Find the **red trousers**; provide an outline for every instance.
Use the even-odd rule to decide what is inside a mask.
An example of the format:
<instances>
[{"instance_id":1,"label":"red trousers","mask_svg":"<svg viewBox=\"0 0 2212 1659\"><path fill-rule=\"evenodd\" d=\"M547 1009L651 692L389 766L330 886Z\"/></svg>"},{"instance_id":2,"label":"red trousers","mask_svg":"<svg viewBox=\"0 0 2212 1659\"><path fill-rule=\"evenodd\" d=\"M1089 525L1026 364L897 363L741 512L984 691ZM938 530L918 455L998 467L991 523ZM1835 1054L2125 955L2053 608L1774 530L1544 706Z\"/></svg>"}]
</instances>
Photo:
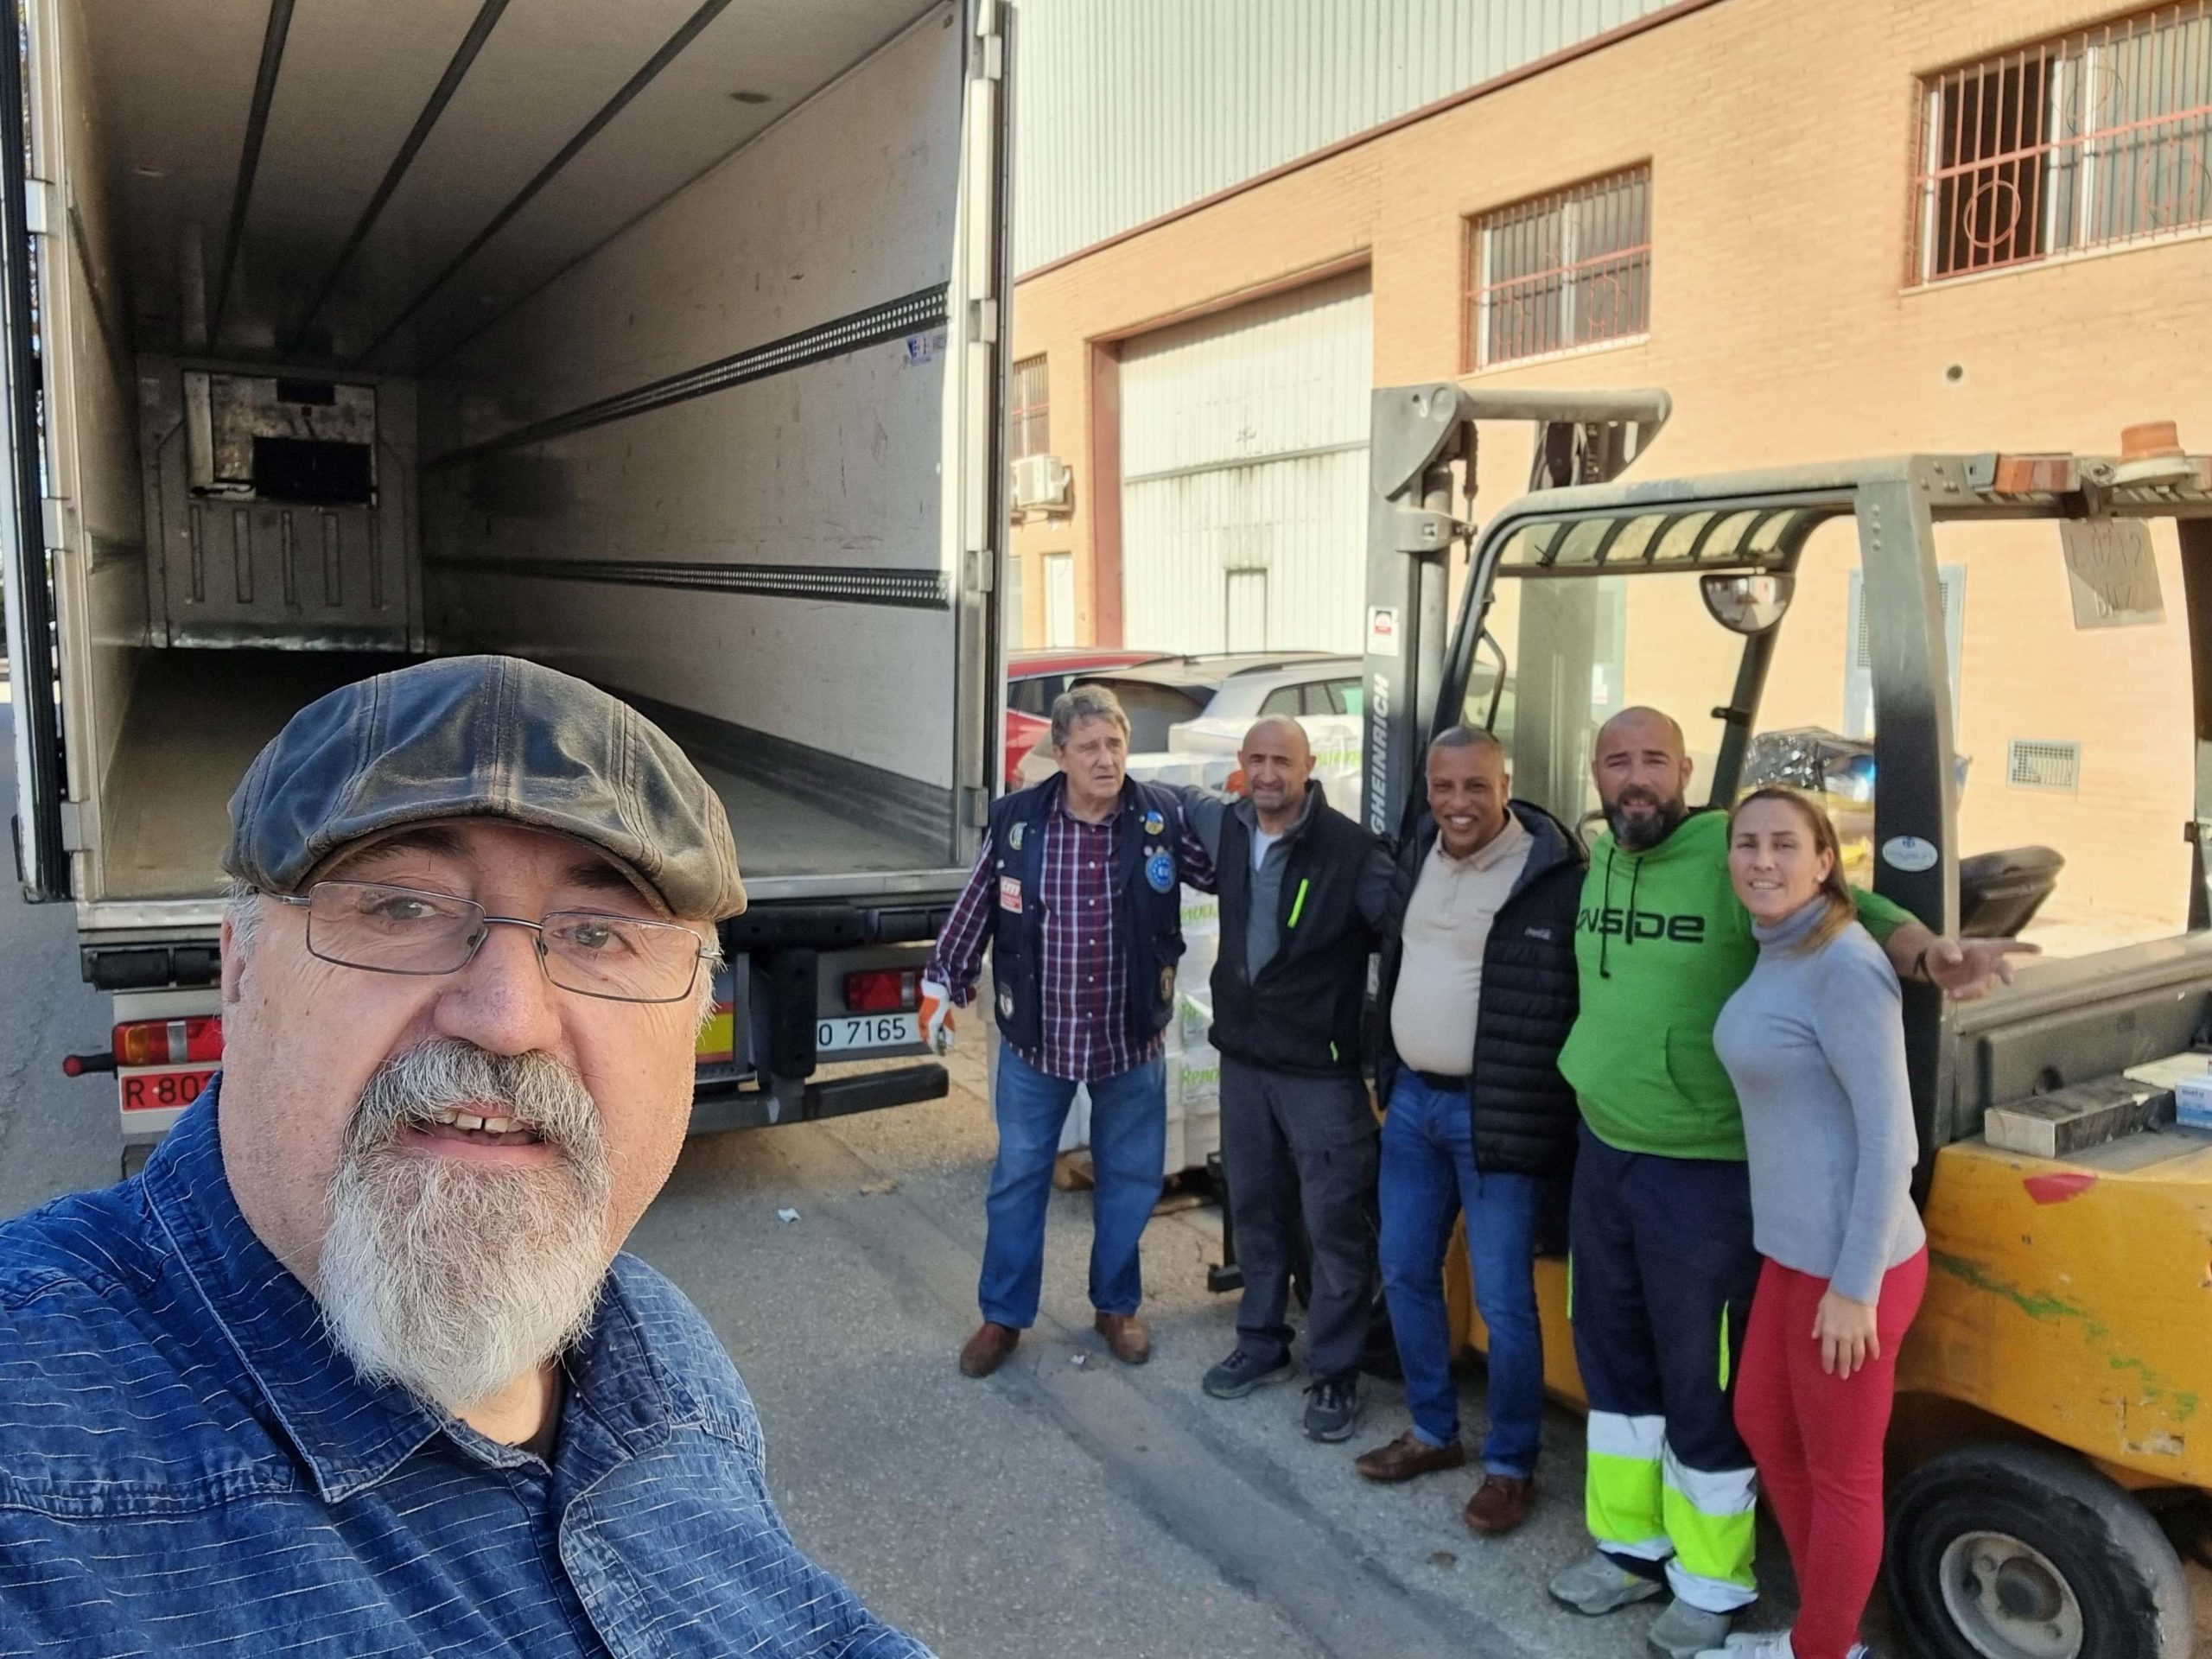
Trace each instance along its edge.
<instances>
[{"instance_id":1,"label":"red trousers","mask_svg":"<svg viewBox=\"0 0 2212 1659\"><path fill-rule=\"evenodd\" d=\"M1922 1300L1929 1263L1925 1249L1887 1273L1880 1290L1876 1319L1882 1354L1845 1380L1824 1372L1813 1325L1828 1281L1765 1261L1751 1312L1736 1387L1734 1414L1785 1540L1798 1580L1802 1605L1790 1637L1796 1659L1847 1659L1880 1566L1883 1543L1884 1443L1891 1415L1897 1351Z\"/></svg>"}]
</instances>

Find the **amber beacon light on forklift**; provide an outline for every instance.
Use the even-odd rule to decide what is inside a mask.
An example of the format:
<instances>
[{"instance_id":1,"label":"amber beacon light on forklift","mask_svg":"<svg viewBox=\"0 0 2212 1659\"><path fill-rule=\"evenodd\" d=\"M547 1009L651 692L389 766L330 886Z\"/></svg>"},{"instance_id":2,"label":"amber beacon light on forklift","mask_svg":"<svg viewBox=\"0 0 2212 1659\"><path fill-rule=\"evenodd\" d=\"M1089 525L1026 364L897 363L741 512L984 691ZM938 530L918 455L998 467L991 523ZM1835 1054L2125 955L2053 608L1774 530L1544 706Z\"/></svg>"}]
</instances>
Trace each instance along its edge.
<instances>
[{"instance_id":1,"label":"amber beacon light on forklift","mask_svg":"<svg viewBox=\"0 0 2212 1659\"><path fill-rule=\"evenodd\" d=\"M1592 815L1589 747L1605 717L1632 702L1659 705L1681 720L1694 766L1690 805L1726 807L1754 785L1784 781L1818 793L1839 823L1850 874L1949 934L2018 935L2047 949L2008 986L1968 1005L1908 986L1904 1017L1922 1159L1916 1178L1933 1265L1924 1307L1901 1356L1891 1460L1888 1589L1904 1649L1923 1659L2177 1659L2193 1649L2187 1554L2212 1545L2212 1130L2192 1121L2212 1045L2212 460L2183 453L2169 428L2131 428L2120 454L1927 454L1682 480L1614 482L1670 413L1664 393L1479 393L1446 384L1377 391L1372 425L1367 810L1371 827L1395 834L1409 824L1422 739L1459 719L1491 727L1509 744L1515 791L1573 824ZM2000 766L1960 744L1961 658L2006 696L1999 720L2073 720L2113 761L2086 783L2070 781L2082 744L2012 740ZM1961 595L1970 573L1993 616L2071 610L2079 650L2026 661L1962 650ZM1478 530L1466 520L1480 422L1535 425L1533 489ZM1539 1264L1549 1386L1579 1402L1560 1262ZM2102 696L2135 696L2164 665L2172 685L2155 738L2112 729L2094 711ZM2079 823L2086 852L1963 846L1964 839ZM2090 815L2083 797L2098 782L2175 808ZM1466 552L1456 627L1444 626L1458 550ZM1478 1345L1483 1334L1462 1291L1456 1313ZM2177 580L2181 624L2164 624L2167 588Z\"/></svg>"}]
</instances>

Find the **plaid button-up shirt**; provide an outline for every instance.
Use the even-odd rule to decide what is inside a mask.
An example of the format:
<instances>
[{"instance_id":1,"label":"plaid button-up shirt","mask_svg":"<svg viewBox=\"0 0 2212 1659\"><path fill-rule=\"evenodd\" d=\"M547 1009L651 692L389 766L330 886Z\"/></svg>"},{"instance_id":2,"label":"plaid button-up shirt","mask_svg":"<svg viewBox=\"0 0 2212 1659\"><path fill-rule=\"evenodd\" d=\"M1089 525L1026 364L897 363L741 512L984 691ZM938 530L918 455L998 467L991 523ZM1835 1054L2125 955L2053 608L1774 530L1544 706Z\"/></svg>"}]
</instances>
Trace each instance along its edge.
<instances>
[{"instance_id":1,"label":"plaid button-up shirt","mask_svg":"<svg viewBox=\"0 0 2212 1659\"><path fill-rule=\"evenodd\" d=\"M1090 823L1066 812L1064 791L1058 791L1045 820L1039 893L1043 909L1040 957L1043 1052L1022 1057L1046 1074L1082 1083L1116 1075L1150 1061L1162 1049L1162 1034L1139 1042L1129 1030L1128 949L1121 913L1125 900L1118 874L1124 813L1118 810L1102 823ZM957 1006L969 1006L988 943L1000 887L994 847L987 833L974 869L931 958L926 976L947 987ZM1214 880L1211 861L1185 816L1175 851L1181 880L1210 890Z\"/></svg>"}]
</instances>

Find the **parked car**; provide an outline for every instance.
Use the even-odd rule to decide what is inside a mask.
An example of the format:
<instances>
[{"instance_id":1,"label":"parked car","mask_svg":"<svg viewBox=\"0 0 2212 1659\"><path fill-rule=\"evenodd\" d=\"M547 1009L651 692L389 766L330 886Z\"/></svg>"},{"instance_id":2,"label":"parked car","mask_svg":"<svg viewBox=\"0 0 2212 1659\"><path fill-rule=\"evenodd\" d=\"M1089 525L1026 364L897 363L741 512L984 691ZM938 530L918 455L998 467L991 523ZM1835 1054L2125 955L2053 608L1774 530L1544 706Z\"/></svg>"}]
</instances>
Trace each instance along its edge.
<instances>
[{"instance_id":1,"label":"parked car","mask_svg":"<svg viewBox=\"0 0 2212 1659\"><path fill-rule=\"evenodd\" d=\"M1099 684L1115 691L1129 719L1131 753L1157 753L1169 748L1171 728L1188 721L1207 718L1249 721L1268 714L1307 715L1358 714L1362 709L1362 658L1314 652L1208 653L1170 658L1071 675L1070 684ZM1047 742L1039 740L1020 760L1014 782L1033 784L1057 769Z\"/></svg>"},{"instance_id":2,"label":"parked car","mask_svg":"<svg viewBox=\"0 0 2212 1659\"><path fill-rule=\"evenodd\" d=\"M1022 758L1048 735L1052 703L1076 679L1092 672L1165 660L1161 653L1145 650L1096 647L1090 648L1051 648L1011 653L1007 659L1003 773L1008 788L1016 787Z\"/></svg>"}]
</instances>

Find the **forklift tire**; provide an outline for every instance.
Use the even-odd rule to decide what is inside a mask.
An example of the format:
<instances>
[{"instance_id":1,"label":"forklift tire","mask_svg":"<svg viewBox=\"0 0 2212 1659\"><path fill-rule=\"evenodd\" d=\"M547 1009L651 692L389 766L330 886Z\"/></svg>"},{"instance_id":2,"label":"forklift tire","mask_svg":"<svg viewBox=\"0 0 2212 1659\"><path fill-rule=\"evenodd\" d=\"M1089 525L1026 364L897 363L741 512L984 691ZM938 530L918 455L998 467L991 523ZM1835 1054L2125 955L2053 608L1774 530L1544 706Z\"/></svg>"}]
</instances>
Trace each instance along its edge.
<instances>
[{"instance_id":1,"label":"forklift tire","mask_svg":"<svg viewBox=\"0 0 2212 1659\"><path fill-rule=\"evenodd\" d=\"M1990 1444L1957 1447L1923 1465L1898 1486L1892 1497L1886 1551L1890 1597L1905 1650L1923 1659L2187 1659L2194 1643L2189 1589L2174 1548L2142 1506L2119 1485L2072 1457L2031 1446Z\"/></svg>"}]
</instances>

